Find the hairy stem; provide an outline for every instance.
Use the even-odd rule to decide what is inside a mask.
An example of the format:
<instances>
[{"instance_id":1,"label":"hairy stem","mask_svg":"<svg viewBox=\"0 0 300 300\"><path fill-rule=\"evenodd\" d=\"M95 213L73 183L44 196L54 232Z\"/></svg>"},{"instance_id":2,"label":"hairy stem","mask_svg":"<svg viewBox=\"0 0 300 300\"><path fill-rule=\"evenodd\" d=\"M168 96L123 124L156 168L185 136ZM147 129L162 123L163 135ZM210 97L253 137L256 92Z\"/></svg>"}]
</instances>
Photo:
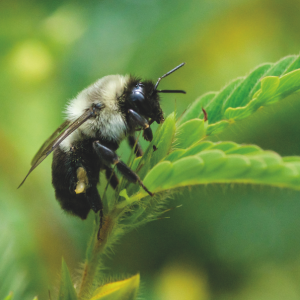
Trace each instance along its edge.
<instances>
[{"instance_id":1,"label":"hairy stem","mask_svg":"<svg viewBox=\"0 0 300 300\"><path fill-rule=\"evenodd\" d=\"M86 299L86 297L90 292L93 285L94 280L100 267L100 261L101 263L100 257L104 252L106 247L109 236L113 229L115 224L114 219L111 215L107 215L104 219L102 227L100 233L100 238L98 239L97 235L99 227L100 221L99 223L99 218L97 215L92 236L89 245L87 249L86 258L84 265L84 267L78 293L78 299Z\"/></svg>"}]
</instances>

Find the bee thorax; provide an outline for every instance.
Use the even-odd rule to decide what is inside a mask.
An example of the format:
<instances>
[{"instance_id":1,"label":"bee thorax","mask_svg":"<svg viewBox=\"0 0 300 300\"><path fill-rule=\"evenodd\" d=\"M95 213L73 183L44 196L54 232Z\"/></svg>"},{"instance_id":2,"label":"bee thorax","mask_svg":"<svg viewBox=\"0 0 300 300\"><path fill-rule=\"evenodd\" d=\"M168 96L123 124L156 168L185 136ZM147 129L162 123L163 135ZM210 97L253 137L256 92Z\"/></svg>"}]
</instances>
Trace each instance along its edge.
<instances>
[{"instance_id":1,"label":"bee thorax","mask_svg":"<svg viewBox=\"0 0 300 300\"><path fill-rule=\"evenodd\" d=\"M102 104L104 108L103 108L98 116L88 120L69 136L60 144L60 148L65 151L68 151L74 142L82 140L86 138L95 138L104 139L120 143L122 139L126 136L127 126L125 119L120 109L118 99L122 94L126 85L128 78L127 76L111 75L102 78L84 90L74 99L69 102L66 111L67 119L73 122L94 104Z\"/></svg>"}]
</instances>

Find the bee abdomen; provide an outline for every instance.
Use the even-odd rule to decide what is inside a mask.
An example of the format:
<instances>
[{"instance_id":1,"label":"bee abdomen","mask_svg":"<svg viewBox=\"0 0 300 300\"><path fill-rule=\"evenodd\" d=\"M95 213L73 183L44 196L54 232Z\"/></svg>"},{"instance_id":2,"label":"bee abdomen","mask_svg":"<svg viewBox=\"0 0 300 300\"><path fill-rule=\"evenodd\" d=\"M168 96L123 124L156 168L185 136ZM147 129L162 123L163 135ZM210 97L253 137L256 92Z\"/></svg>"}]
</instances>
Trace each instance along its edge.
<instances>
[{"instance_id":1,"label":"bee abdomen","mask_svg":"<svg viewBox=\"0 0 300 300\"><path fill-rule=\"evenodd\" d=\"M89 151L88 143L81 143L79 147L72 147L72 150L66 152L58 148L54 151L52 167L52 182L55 189L55 195L63 210L70 214L78 216L82 219L86 219L90 209L94 210L96 212L102 209L102 203L97 190L97 185L99 181L100 164L98 159L93 154L92 150Z\"/></svg>"}]
</instances>

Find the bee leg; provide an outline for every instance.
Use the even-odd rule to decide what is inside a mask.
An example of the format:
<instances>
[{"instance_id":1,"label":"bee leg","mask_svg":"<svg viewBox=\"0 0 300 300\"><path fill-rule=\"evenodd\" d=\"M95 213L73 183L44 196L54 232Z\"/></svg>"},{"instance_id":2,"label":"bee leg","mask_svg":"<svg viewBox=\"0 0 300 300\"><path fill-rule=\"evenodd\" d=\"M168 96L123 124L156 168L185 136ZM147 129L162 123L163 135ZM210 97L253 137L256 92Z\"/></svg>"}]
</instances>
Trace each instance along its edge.
<instances>
[{"instance_id":1,"label":"bee leg","mask_svg":"<svg viewBox=\"0 0 300 300\"><path fill-rule=\"evenodd\" d=\"M150 196L154 196L153 195L144 185L142 181L137 174L130 169L125 163L121 161L115 152L108 148L102 145L101 145L99 141L94 141L93 144L94 149L102 161L107 165L114 164L117 168L128 181L135 183L139 183L139 184Z\"/></svg>"},{"instance_id":2,"label":"bee leg","mask_svg":"<svg viewBox=\"0 0 300 300\"><path fill-rule=\"evenodd\" d=\"M119 183L118 177L116 175L113 171L113 169L107 166L106 165L105 171L106 169L105 176L106 174L106 179L108 180L110 184L113 189L116 189Z\"/></svg>"},{"instance_id":3,"label":"bee leg","mask_svg":"<svg viewBox=\"0 0 300 300\"><path fill-rule=\"evenodd\" d=\"M137 125L142 127L142 129L145 129L149 127L149 123L148 120L133 110L131 109L129 109L128 112L129 116L133 122Z\"/></svg>"},{"instance_id":4,"label":"bee leg","mask_svg":"<svg viewBox=\"0 0 300 300\"><path fill-rule=\"evenodd\" d=\"M128 141L129 145L131 148L135 147L134 152L137 158L138 157L139 157L143 155L143 151L140 145L135 136L136 135L131 135L128 137Z\"/></svg>"},{"instance_id":5,"label":"bee leg","mask_svg":"<svg viewBox=\"0 0 300 300\"><path fill-rule=\"evenodd\" d=\"M101 228L103 223L103 205L99 194L96 187L91 187L86 190L86 198L89 204L91 209L96 213L99 211L100 219L100 221L99 232Z\"/></svg>"},{"instance_id":6,"label":"bee leg","mask_svg":"<svg viewBox=\"0 0 300 300\"><path fill-rule=\"evenodd\" d=\"M104 209L103 208L101 199L96 187L91 187L86 190L86 197L91 209L96 213L100 210Z\"/></svg>"},{"instance_id":7,"label":"bee leg","mask_svg":"<svg viewBox=\"0 0 300 300\"><path fill-rule=\"evenodd\" d=\"M150 127L151 122L151 120L149 124L148 120L133 110L129 108L128 112L131 119L136 125L141 126L144 131L143 134L143 136L146 141L152 141L153 137L152 131Z\"/></svg>"},{"instance_id":8,"label":"bee leg","mask_svg":"<svg viewBox=\"0 0 300 300\"><path fill-rule=\"evenodd\" d=\"M153 138L153 134L151 128L149 127L145 129L143 133L143 136L146 141L150 141L151 142Z\"/></svg>"},{"instance_id":9,"label":"bee leg","mask_svg":"<svg viewBox=\"0 0 300 300\"><path fill-rule=\"evenodd\" d=\"M103 208L102 202L98 192L95 183L90 186L87 174L85 168L80 165L81 166L77 168L76 174L77 172L77 181L72 183L73 187L75 184L75 190L74 188L73 193L79 194L83 194L87 201L91 209L96 213L100 210L100 223L102 226Z\"/></svg>"}]
</instances>

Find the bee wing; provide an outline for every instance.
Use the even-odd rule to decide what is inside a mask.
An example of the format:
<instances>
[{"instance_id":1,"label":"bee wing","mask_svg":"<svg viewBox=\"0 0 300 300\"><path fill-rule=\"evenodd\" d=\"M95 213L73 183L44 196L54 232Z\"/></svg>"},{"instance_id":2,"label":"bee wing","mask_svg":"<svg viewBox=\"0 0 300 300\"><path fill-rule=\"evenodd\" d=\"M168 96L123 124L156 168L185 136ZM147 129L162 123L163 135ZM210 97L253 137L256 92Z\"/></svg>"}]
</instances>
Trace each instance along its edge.
<instances>
[{"instance_id":1,"label":"bee wing","mask_svg":"<svg viewBox=\"0 0 300 300\"><path fill-rule=\"evenodd\" d=\"M35 165L35 164L38 160L46 148L48 148L54 141L59 135L63 130L64 129L71 123L69 120L66 120L65 122L58 127L55 131L44 143L34 157L31 162L31 166Z\"/></svg>"},{"instance_id":2,"label":"bee wing","mask_svg":"<svg viewBox=\"0 0 300 300\"><path fill-rule=\"evenodd\" d=\"M42 146L38 152L34 157L31 163L31 167L29 171L21 183L18 187L19 189L32 171L51 153L58 147L60 143L85 122L96 113L92 109L88 109L88 110L72 123L70 125L70 121L66 121L50 136Z\"/></svg>"}]
</instances>

